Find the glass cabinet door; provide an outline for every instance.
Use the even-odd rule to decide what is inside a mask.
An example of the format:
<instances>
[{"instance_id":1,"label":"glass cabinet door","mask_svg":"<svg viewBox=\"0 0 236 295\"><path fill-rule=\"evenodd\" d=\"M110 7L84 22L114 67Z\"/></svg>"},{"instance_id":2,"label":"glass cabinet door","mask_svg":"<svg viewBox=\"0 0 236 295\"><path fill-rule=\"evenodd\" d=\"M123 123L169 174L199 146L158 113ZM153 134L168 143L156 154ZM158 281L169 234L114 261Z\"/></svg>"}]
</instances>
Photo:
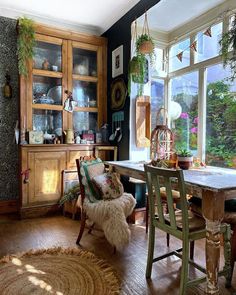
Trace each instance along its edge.
<instances>
[{"instance_id":1,"label":"glass cabinet door","mask_svg":"<svg viewBox=\"0 0 236 295\"><path fill-rule=\"evenodd\" d=\"M97 128L97 113L87 112L79 112L75 111L77 112L73 112L73 128L74 132L80 134L87 131L91 130L95 131Z\"/></svg>"},{"instance_id":2,"label":"glass cabinet door","mask_svg":"<svg viewBox=\"0 0 236 295\"><path fill-rule=\"evenodd\" d=\"M67 74L66 64L67 56L66 54L67 42L59 38L49 37L38 34L36 34L36 44L34 52L35 52L32 64L32 73L30 78L31 84L31 91L28 95L31 100L31 104L28 113L29 116L27 125L30 130L35 130L42 131L45 133L54 134L61 137L63 129L68 128L66 124L66 114L63 110L64 96L65 98L64 92L67 88L67 79L66 72Z\"/></svg>"},{"instance_id":3,"label":"glass cabinet door","mask_svg":"<svg viewBox=\"0 0 236 295\"><path fill-rule=\"evenodd\" d=\"M99 126L99 83L101 83L98 79L99 74L101 70L98 61L101 57L97 46L75 42L71 42L69 54L71 54L71 63L69 66L72 76L71 82L69 88L72 89L73 99L77 102L77 106L75 111L71 117L72 122L71 123L76 134L80 134L91 130L95 133Z\"/></svg>"},{"instance_id":4,"label":"glass cabinet door","mask_svg":"<svg viewBox=\"0 0 236 295\"><path fill-rule=\"evenodd\" d=\"M51 71L60 72L62 71L62 46L57 44L52 44L45 42L40 41L36 41L36 44L34 52L33 67L34 69L38 69Z\"/></svg>"},{"instance_id":5,"label":"glass cabinet door","mask_svg":"<svg viewBox=\"0 0 236 295\"><path fill-rule=\"evenodd\" d=\"M33 84L32 103L35 104L43 104L58 105L62 105L62 79L60 78L49 77L34 75L33 78Z\"/></svg>"},{"instance_id":6,"label":"glass cabinet door","mask_svg":"<svg viewBox=\"0 0 236 295\"><path fill-rule=\"evenodd\" d=\"M73 74L86 76L90 76L97 77L97 53L98 52L89 50L78 48L73 48Z\"/></svg>"},{"instance_id":7,"label":"glass cabinet door","mask_svg":"<svg viewBox=\"0 0 236 295\"><path fill-rule=\"evenodd\" d=\"M77 102L77 106L80 107L90 107L92 108L97 107L97 83L92 82L88 82L76 80L73 80L73 99Z\"/></svg>"}]
</instances>

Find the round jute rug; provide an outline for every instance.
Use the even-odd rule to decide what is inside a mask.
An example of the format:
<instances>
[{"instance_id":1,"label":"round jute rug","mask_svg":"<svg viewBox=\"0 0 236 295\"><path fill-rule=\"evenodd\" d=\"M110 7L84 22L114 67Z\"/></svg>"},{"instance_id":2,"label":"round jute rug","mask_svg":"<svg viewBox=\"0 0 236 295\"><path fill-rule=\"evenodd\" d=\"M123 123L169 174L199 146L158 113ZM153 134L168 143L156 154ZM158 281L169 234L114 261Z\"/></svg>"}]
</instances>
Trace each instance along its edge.
<instances>
[{"instance_id":1,"label":"round jute rug","mask_svg":"<svg viewBox=\"0 0 236 295\"><path fill-rule=\"evenodd\" d=\"M93 254L89 252L77 249L71 249L54 248L50 249L31 251L17 255L9 255L0 260L0 295L43 295L47 294L64 295L111 295L120 294L120 284L112 268L104 261L98 258Z\"/></svg>"}]
</instances>

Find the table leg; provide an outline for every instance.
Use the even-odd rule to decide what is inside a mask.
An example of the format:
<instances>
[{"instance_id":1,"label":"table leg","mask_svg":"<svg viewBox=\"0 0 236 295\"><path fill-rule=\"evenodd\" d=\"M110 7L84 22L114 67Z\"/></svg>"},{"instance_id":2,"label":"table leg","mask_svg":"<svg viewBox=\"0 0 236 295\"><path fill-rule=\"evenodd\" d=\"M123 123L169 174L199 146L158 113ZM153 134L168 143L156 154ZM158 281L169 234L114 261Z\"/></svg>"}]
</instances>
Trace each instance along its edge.
<instances>
[{"instance_id":1,"label":"table leg","mask_svg":"<svg viewBox=\"0 0 236 295\"><path fill-rule=\"evenodd\" d=\"M203 215L206 221L206 243L205 248L206 262L207 280L206 291L205 289L206 294L219 294L218 280L218 276L220 256L220 230L221 220L223 219L224 209L224 194L219 195L219 193L210 191L204 191L202 197L203 197L202 201L202 205Z\"/></svg>"},{"instance_id":2,"label":"table leg","mask_svg":"<svg viewBox=\"0 0 236 295\"><path fill-rule=\"evenodd\" d=\"M209 294L219 294L218 281L219 262L220 258L220 222L214 222L206 219L206 231L207 229L206 238L206 254L205 252L206 257L207 279L206 293Z\"/></svg>"}]
</instances>

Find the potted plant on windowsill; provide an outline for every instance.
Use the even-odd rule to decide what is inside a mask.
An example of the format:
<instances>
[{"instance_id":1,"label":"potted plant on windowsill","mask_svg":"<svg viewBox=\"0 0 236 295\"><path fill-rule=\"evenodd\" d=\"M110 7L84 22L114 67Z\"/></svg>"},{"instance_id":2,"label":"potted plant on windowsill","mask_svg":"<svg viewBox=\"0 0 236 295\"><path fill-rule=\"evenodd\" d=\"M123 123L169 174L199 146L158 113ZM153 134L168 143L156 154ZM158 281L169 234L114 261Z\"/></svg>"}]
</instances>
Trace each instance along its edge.
<instances>
[{"instance_id":1,"label":"potted plant on windowsill","mask_svg":"<svg viewBox=\"0 0 236 295\"><path fill-rule=\"evenodd\" d=\"M219 42L220 46L221 44L221 49L220 54L222 54L222 58L224 67L229 66L231 70L231 75L229 78L232 82L236 77L236 15L235 13L232 25L232 26L229 30L224 33L223 34L221 39Z\"/></svg>"},{"instance_id":2,"label":"potted plant on windowsill","mask_svg":"<svg viewBox=\"0 0 236 295\"><path fill-rule=\"evenodd\" d=\"M189 150L185 149L182 149L177 152L177 157L179 169L180 168L184 170L187 170L192 166L193 162L193 156L191 152Z\"/></svg>"}]
</instances>

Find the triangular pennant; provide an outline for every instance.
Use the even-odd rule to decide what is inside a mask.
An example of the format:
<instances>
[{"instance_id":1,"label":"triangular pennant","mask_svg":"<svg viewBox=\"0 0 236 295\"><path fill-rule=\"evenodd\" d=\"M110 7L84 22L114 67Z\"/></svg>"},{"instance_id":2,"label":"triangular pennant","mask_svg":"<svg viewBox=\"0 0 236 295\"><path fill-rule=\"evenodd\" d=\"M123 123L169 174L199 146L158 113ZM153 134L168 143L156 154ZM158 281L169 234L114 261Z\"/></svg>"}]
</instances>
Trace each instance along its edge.
<instances>
[{"instance_id":1,"label":"triangular pennant","mask_svg":"<svg viewBox=\"0 0 236 295\"><path fill-rule=\"evenodd\" d=\"M203 34L209 37L212 37L211 27L209 27Z\"/></svg>"},{"instance_id":2,"label":"triangular pennant","mask_svg":"<svg viewBox=\"0 0 236 295\"><path fill-rule=\"evenodd\" d=\"M191 44L190 48L196 52L197 52L197 47L196 49L197 45L197 41L195 41Z\"/></svg>"},{"instance_id":3,"label":"triangular pennant","mask_svg":"<svg viewBox=\"0 0 236 295\"><path fill-rule=\"evenodd\" d=\"M183 51L179 53L175 56L180 60L178 61L182 62L183 52Z\"/></svg>"}]
</instances>

